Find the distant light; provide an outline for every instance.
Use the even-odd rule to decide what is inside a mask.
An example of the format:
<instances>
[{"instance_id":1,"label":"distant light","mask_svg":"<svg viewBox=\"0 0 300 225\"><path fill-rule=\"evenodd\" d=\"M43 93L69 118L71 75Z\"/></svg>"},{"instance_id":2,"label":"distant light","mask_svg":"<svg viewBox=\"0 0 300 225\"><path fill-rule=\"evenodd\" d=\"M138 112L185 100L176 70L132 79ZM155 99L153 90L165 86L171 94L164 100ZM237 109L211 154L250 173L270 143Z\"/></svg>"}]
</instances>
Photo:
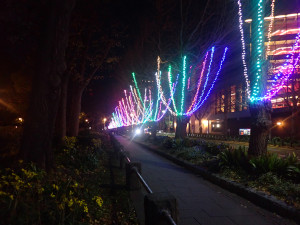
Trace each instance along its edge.
<instances>
[{"instance_id":1,"label":"distant light","mask_svg":"<svg viewBox=\"0 0 300 225\"><path fill-rule=\"evenodd\" d=\"M216 127L219 128L220 128L220 124L217 124Z\"/></svg>"},{"instance_id":2,"label":"distant light","mask_svg":"<svg viewBox=\"0 0 300 225\"><path fill-rule=\"evenodd\" d=\"M89 130L91 130L91 127L89 127Z\"/></svg>"},{"instance_id":3,"label":"distant light","mask_svg":"<svg viewBox=\"0 0 300 225\"><path fill-rule=\"evenodd\" d=\"M139 128L135 130L135 134L137 135L141 134L141 130Z\"/></svg>"},{"instance_id":4,"label":"distant light","mask_svg":"<svg viewBox=\"0 0 300 225\"><path fill-rule=\"evenodd\" d=\"M105 117L103 120L104 124L107 120Z\"/></svg>"},{"instance_id":5,"label":"distant light","mask_svg":"<svg viewBox=\"0 0 300 225\"><path fill-rule=\"evenodd\" d=\"M202 123L204 127L208 127L208 120L202 120Z\"/></svg>"},{"instance_id":6,"label":"distant light","mask_svg":"<svg viewBox=\"0 0 300 225\"><path fill-rule=\"evenodd\" d=\"M279 121L280 122L275 123L279 126L282 126L283 124L283 123Z\"/></svg>"},{"instance_id":7,"label":"distant light","mask_svg":"<svg viewBox=\"0 0 300 225\"><path fill-rule=\"evenodd\" d=\"M88 119L85 119L85 122L88 122Z\"/></svg>"},{"instance_id":8,"label":"distant light","mask_svg":"<svg viewBox=\"0 0 300 225\"><path fill-rule=\"evenodd\" d=\"M21 117L17 119L21 122L23 122L23 118L22 119Z\"/></svg>"}]
</instances>

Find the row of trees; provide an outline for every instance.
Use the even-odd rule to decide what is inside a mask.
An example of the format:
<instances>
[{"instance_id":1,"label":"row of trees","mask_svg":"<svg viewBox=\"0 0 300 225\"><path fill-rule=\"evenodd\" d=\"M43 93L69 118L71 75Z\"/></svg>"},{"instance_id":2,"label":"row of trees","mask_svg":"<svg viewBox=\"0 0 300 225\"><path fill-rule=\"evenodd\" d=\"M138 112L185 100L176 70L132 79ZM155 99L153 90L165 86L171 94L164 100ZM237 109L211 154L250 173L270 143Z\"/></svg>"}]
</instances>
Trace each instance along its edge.
<instances>
[{"instance_id":1,"label":"row of trees","mask_svg":"<svg viewBox=\"0 0 300 225\"><path fill-rule=\"evenodd\" d=\"M25 160L34 162L38 165L49 170L53 165L53 137L57 137L58 140L62 140L66 135L71 136L77 136L79 129L79 115L81 111L81 101L83 93L86 88L93 79L103 79L103 74L107 74L106 65L113 64L117 62L116 48L120 48L125 39L124 32L126 28L123 21L118 18L114 18L112 12L123 4L121 1L113 2L89 2L78 0L53 0L41 2L37 8L42 11L44 20L38 26L39 32L33 37L39 41L31 46L35 48L35 54L30 55L33 59L32 74L31 93L26 115L24 119L25 122L20 152L20 157ZM39 23L35 21L28 21L32 23ZM27 11L23 13L30 15ZM29 2L29 5L34 3Z\"/></svg>"}]
</instances>

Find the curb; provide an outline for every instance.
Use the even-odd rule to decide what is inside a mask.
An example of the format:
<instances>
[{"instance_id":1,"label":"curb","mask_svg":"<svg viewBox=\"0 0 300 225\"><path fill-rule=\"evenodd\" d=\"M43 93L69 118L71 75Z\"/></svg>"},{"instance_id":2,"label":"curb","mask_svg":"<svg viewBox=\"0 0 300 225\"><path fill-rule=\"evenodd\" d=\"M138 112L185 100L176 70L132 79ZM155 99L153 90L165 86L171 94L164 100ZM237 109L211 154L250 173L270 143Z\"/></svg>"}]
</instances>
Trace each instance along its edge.
<instances>
[{"instance_id":1,"label":"curb","mask_svg":"<svg viewBox=\"0 0 300 225\"><path fill-rule=\"evenodd\" d=\"M294 220L296 223L300 224L300 210L295 209L295 208L288 205L284 202L271 195L268 195L262 192L254 190L255 189L245 187L245 186L233 181L227 179L213 173L209 172L205 169L201 167L192 164L186 161L177 158L169 154L150 146L138 141L134 140L132 141L163 157L193 172L193 173L201 175L205 179L221 187L242 197L269 211L274 212L281 216Z\"/></svg>"}]
</instances>

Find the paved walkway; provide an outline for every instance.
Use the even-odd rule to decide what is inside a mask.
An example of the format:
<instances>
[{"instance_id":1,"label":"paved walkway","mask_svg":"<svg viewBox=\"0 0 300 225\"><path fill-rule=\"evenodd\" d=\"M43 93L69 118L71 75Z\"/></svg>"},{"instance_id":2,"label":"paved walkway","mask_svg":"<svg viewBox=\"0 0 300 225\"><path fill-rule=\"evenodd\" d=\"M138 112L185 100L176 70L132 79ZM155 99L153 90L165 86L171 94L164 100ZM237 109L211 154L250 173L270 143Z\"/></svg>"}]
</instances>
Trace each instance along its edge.
<instances>
[{"instance_id":1,"label":"paved walkway","mask_svg":"<svg viewBox=\"0 0 300 225\"><path fill-rule=\"evenodd\" d=\"M212 184L198 176L179 166L151 152L121 136L116 136L117 140L121 143L129 154L132 161L138 161L142 163L142 175L153 191L154 192L169 192L175 196L178 201L180 225L238 225L289 225L294 223L256 206L244 199L217 186Z\"/></svg>"}]
</instances>

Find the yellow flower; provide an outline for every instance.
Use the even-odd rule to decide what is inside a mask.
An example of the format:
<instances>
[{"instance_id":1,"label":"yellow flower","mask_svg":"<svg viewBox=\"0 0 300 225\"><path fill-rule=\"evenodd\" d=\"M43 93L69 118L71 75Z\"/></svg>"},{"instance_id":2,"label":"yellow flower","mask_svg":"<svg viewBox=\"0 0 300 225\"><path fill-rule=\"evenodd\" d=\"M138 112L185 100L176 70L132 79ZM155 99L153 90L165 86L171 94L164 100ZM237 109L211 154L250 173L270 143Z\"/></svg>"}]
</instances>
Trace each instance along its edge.
<instances>
[{"instance_id":1,"label":"yellow flower","mask_svg":"<svg viewBox=\"0 0 300 225\"><path fill-rule=\"evenodd\" d=\"M64 203L63 205L62 203L58 205L58 208L61 210L65 209L64 208Z\"/></svg>"},{"instance_id":2,"label":"yellow flower","mask_svg":"<svg viewBox=\"0 0 300 225\"><path fill-rule=\"evenodd\" d=\"M84 208L84 212L88 213L88 208L85 204Z\"/></svg>"},{"instance_id":3,"label":"yellow flower","mask_svg":"<svg viewBox=\"0 0 300 225\"><path fill-rule=\"evenodd\" d=\"M15 196L11 195L9 196L12 201L14 198L14 197Z\"/></svg>"},{"instance_id":4,"label":"yellow flower","mask_svg":"<svg viewBox=\"0 0 300 225\"><path fill-rule=\"evenodd\" d=\"M22 171L28 179L30 179L38 175L37 174L37 173L30 171L28 171L22 168L21 171L22 169Z\"/></svg>"},{"instance_id":5,"label":"yellow flower","mask_svg":"<svg viewBox=\"0 0 300 225\"><path fill-rule=\"evenodd\" d=\"M103 199L99 196L96 196L92 199L95 200L99 207L102 207L103 203Z\"/></svg>"},{"instance_id":6,"label":"yellow flower","mask_svg":"<svg viewBox=\"0 0 300 225\"><path fill-rule=\"evenodd\" d=\"M59 187L57 185L53 184L52 187L57 190L59 190Z\"/></svg>"},{"instance_id":7,"label":"yellow flower","mask_svg":"<svg viewBox=\"0 0 300 225\"><path fill-rule=\"evenodd\" d=\"M73 203L73 199L70 199L68 203L68 206L71 207L72 206L74 202Z\"/></svg>"},{"instance_id":8,"label":"yellow flower","mask_svg":"<svg viewBox=\"0 0 300 225\"><path fill-rule=\"evenodd\" d=\"M55 195L52 193L49 195L53 198L55 198Z\"/></svg>"}]
</instances>

